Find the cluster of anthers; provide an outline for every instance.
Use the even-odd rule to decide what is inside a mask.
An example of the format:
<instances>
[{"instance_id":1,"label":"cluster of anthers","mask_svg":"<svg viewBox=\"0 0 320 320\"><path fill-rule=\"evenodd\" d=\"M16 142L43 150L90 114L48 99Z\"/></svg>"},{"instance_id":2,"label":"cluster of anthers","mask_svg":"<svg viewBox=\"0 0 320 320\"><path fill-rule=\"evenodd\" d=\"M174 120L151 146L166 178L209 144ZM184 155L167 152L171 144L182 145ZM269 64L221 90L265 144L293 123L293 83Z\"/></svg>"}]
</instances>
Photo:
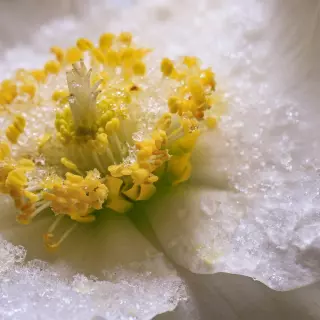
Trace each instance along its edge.
<instances>
[{"instance_id":1,"label":"cluster of anthers","mask_svg":"<svg viewBox=\"0 0 320 320\"><path fill-rule=\"evenodd\" d=\"M160 181L174 186L189 179L191 172L191 154L199 136L203 131L216 126L218 116L212 107L216 101L214 73L209 69L202 69L198 58L184 57L175 63L167 58L162 60L158 70L148 70L144 59L152 50L137 47L133 42L131 33L124 32L117 36L108 32L102 35L97 46L83 37L77 41L76 46L64 50L58 47L50 48L56 59L47 62L41 70L18 70L14 78L2 82L0 88L0 103L3 115L10 114L14 120L5 130L0 142L0 192L11 195L18 211L17 220L26 225L48 207L57 217L45 235L45 243L52 248L59 246L77 224L91 222L96 219L95 211L106 208L122 214L129 211L135 202L147 200L155 194ZM55 129L39 137L38 151L16 157L13 147L19 145L19 137L26 134L25 129L28 125L28 119L19 112L20 105L41 109L42 104L50 105L56 110ZM55 239L53 232L61 220L67 216L76 222L59 239ZM146 96L160 93L164 111L145 106ZM50 160L55 148L63 151L59 166ZM47 101L42 94L43 88L52 85L51 98ZM66 86L56 84L59 77L66 80ZM150 79L158 76L158 84L154 85ZM162 86L167 89L156 93L157 86ZM88 72L86 65L91 65Z\"/></svg>"}]
</instances>

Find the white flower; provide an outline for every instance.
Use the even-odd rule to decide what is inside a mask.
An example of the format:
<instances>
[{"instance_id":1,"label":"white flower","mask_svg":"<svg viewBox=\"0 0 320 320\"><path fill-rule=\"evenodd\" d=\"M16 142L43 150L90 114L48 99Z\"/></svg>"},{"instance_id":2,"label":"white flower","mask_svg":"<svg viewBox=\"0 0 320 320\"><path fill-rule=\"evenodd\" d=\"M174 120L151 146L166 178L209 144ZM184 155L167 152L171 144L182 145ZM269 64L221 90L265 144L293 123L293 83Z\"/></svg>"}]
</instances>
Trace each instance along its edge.
<instances>
[{"instance_id":1,"label":"white flower","mask_svg":"<svg viewBox=\"0 0 320 320\"><path fill-rule=\"evenodd\" d=\"M317 95L307 85L294 90L298 76L309 83L305 73L311 70L311 63L284 50L283 56L293 57L294 68L289 64L286 69L292 69L291 77L280 77L278 69L290 60L274 54L270 57L277 33L282 40L283 22L279 23L280 30L267 37L269 28L267 6L248 1L251 11L243 9L244 4L206 5L191 9L186 5L176 6L176 10L185 10L179 17L179 28L176 18L170 18L170 7L162 3L159 10L143 5L134 23L142 29L146 19L167 19L168 23L140 33L156 43L155 48L164 48L167 40L175 43L169 48L181 55L196 54L211 65L214 57L219 87L226 92L228 107L216 130L201 135L193 151L192 175L187 183L159 192L146 203L137 203L129 217L116 215L102 218L90 226L83 225L74 229L71 219L51 225L52 214L40 213L30 225L19 227L14 220L11 204L5 199L1 224L3 238L26 248L29 264L20 266L25 251L6 242L1 248L2 271L6 281L3 287L11 298L26 286L28 290L36 285L38 289L29 291L27 306L20 308L15 315L23 317L23 313L44 315L48 307L53 318L70 317L79 318L79 313L85 319L94 315L105 315L107 319L126 317L149 318L158 313L174 308L179 296L180 281L164 256L158 253L162 250L175 262L196 273L233 272L253 276L273 287L280 289L295 287L313 280L312 258L303 249L316 250L316 226L302 222L309 216L314 221L317 209L316 176L318 146L313 128L319 123L313 105ZM33 96L33 87L25 86L23 99L28 100L28 110L20 110L26 120L25 130L22 118L3 117L1 128L13 125L11 139L19 136L19 145L13 147L13 155L19 159L34 150L37 155L38 131L42 138L41 145L43 157L36 158L39 167L50 158L52 170L37 171L37 176L27 177L36 182L51 172L64 174L61 163L77 175L92 169L90 177L99 178L96 168L103 177L105 165L99 157L101 145L96 145L98 156L84 147L80 152L64 145L72 130L78 136L92 135L93 123L97 120L94 92L98 89L88 85L81 70L68 77L71 113L61 114L59 120L72 119L73 128L57 125L60 136L56 139L52 124L54 110L42 101L50 100L53 86L64 84L64 72L60 72L61 64L51 63L46 66L47 73L59 72L59 76L51 76L51 81L40 100L38 95ZM127 167L135 163L134 150L123 142L137 130L136 140L148 133L151 115L147 115L141 123L148 125L141 129L135 121L125 124L126 135L116 153L105 151L104 136L99 140L106 155L102 159L123 158L121 154L130 155L124 158ZM152 82L140 84L136 87L150 88L140 106L157 107L160 98L174 88L174 84ZM112 209L127 211L127 203L112 197L112 187L106 184L108 190L101 190L98 204L107 203ZM43 248L40 236L48 230L46 242L51 246L59 243L59 252L49 253ZM82 206L83 214L74 216L74 211L66 212L72 219L80 222L85 217L93 220L91 212ZM121 28L125 20L130 27L130 10L110 25L117 29ZM192 35L202 35L189 42L190 30L186 27L198 16L203 22L195 21ZM65 85L55 98L59 103L66 104ZM110 279L115 281L96 281L80 276L73 277L75 273L94 275L100 280ZM11 299L5 311L9 317L17 302ZM121 180L124 173L119 174L119 167L112 167L113 177ZM115 130L119 124L113 121L106 130ZM92 15L97 19L106 15L102 10ZM313 54L311 49L303 54L312 61ZM227 41L218 37L228 29ZM305 142L314 136L314 142L310 148ZM99 52L94 52L94 63L99 62ZM138 197L135 186L128 195ZM50 261L47 266L32 259ZM41 106L29 108L30 101ZM244 218L234 236L240 217ZM283 12L281 18L284 22L289 20ZM39 309L42 301L50 305ZM113 140L110 145L117 146L119 141ZM159 240L162 249L155 249ZM23 166L27 168L31 164L24 161ZM159 90L154 98L155 85ZM55 37L45 30L47 37ZM309 105L301 110L301 103ZM56 214L61 209L56 203ZM212 42L213 35L220 40ZM59 62L59 49L55 51ZM41 301L33 305L28 301ZM78 24L75 33L81 32ZM155 72L150 79L158 78ZM88 20L82 23L86 29ZM117 200L108 203L108 198ZM46 201L39 204L46 207ZM277 30L277 20L273 27ZM64 182L59 181L64 190ZM30 190L37 188L35 183Z\"/></svg>"}]
</instances>

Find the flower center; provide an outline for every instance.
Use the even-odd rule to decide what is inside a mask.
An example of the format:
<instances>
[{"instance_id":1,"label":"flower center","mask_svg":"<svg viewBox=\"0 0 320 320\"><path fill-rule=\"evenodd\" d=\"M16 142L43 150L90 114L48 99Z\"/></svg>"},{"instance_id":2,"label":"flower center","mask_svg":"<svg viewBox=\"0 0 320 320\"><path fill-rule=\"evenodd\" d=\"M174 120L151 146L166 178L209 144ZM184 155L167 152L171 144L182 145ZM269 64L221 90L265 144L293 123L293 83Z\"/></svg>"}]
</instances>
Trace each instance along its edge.
<instances>
[{"instance_id":1,"label":"flower center","mask_svg":"<svg viewBox=\"0 0 320 320\"><path fill-rule=\"evenodd\" d=\"M0 191L12 197L19 212L16 220L27 225L46 208L50 208L57 218L44 236L48 247L57 247L79 223L95 221L95 211L104 208L123 214L129 211L137 201L146 201L155 194L160 180L173 186L188 180L191 174L191 155L198 138L203 131L215 127L219 116L214 74L210 69L202 69L199 59L192 57L184 57L176 63L167 58L163 59L159 67L148 68L144 60L150 50L136 47L133 43L131 34L125 32L117 36L108 33L101 36L97 47L87 39L82 38L77 41L77 46L66 50L56 47L50 49L57 59L47 62L42 70L19 70L15 79L3 81L0 90L0 103L6 113L14 115L13 121L6 129L6 140L0 141ZM55 110L54 129L43 134L39 141L37 150L29 150L23 158L11 151L13 145L18 149L20 136L29 136L24 131L31 124L28 132L32 132L32 119L17 112L17 105L26 105L41 109L49 88L51 92L49 102ZM54 231L65 216L76 222L71 228L65 231L60 239L55 240ZM85 66L90 64L90 71Z\"/></svg>"}]
</instances>

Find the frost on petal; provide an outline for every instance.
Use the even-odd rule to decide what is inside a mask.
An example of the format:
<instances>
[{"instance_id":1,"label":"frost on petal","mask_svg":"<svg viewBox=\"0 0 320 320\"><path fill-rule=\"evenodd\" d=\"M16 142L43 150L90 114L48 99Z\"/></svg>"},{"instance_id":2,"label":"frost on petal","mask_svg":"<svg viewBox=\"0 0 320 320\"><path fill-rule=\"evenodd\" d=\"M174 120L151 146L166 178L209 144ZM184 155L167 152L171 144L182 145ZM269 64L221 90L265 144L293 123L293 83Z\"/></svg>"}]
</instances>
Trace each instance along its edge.
<instances>
[{"instance_id":1,"label":"frost on petal","mask_svg":"<svg viewBox=\"0 0 320 320\"><path fill-rule=\"evenodd\" d=\"M230 246L214 270L248 275L255 278L278 290L287 290L319 280L319 190L320 186L319 175L319 138L318 129L320 124L319 111L319 76L317 58L319 54L319 3L294 1L294 5L273 1L272 24L269 20L271 5L252 5L252 12L239 8L240 13L234 21L240 21L244 18L248 24L240 31L232 49L235 54L242 53L229 61L222 59L220 66L222 71L224 63L231 66L231 74L225 75L228 79L229 110L232 120L221 123L220 129L227 137L228 149L232 151L231 159L222 152L227 167L226 176L220 175L224 171L218 156L215 160L215 142L207 143L207 150L194 159L197 164L192 171L196 174L190 181L202 187L225 188L226 183L227 205L234 203L229 198L233 189L237 190L236 195L242 194L246 200L238 199L244 207L240 209L245 214L241 223L230 238ZM174 210L167 220L168 202L163 202L162 218L160 213L150 214L153 226L166 249L177 262L189 268L192 260L182 259L183 243L187 243L190 253L194 239L199 238L199 232L193 232L201 225L200 202L194 195L190 201L187 194L177 201L176 208L185 207L184 202L187 198L189 208L198 203L198 216L193 221L193 230L185 220L179 220ZM186 232L174 251L168 248L169 239L175 239L175 228L182 228ZM213 227L209 222L203 232L210 243L210 232L220 227L217 221ZM263 9L262 23L254 18L260 16L252 13L258 8ZM212 192L212 202L219 198L216 192ZM226 210L224 214L228 216L231 212ZM213 166L205 165L207 160Z\"/></svg>"},{"instance_id":2,"label":"frost on petal","mask_svg":"<svg viewBox=\"0 0 320 320\"><path fill-rule=\"evenodd\" d=\"M85 229L78 228L65 240L64 245L55 252L49 254L44 247L41 238L45 226L51 224L52 216L44 217L27 227L17 225L10 201L1 197L2 212L0 220L2 238L0 242L0 292L5 293L0 296L0 312L2 319L36 319L49 317L53 319L89 319L94 316L102 316L108 319L119 319L133 317L137 319L150 319L157 314L174 309L181 297L181 282L175 272L161 253L145 240L126 217L111 218Z\"/></svg>"},{"instance_id":3,"label":"frost on petal","mask_svg":"<svg viewBox=\"0 0 320 320\"><path fill-rule=\"evenodd\" d=\"M193 272L200 273L212 273L215 269L215 264L219 257L227 253L233 232L239 224L239 220L245 209L245 199L242 194L216 190L205 187L193 186L182 186L162 197L157 198L148 214L151 224L161 244L166 252L176 263L187 268Z\"/></svg>"},{"instance_id":4,"label":"frost on petal","mask_svg":"<svg viewBox=\"0 0 320 320\"><path fill-rule=\"evenodd\" d=\"M192 174L190 178L190 183L192 184L201 185L216 189L225 190L230 187L229 175L230 173L228 169L236 161L236 157L232 155L233 151L230 146L228 138L222 130L214 130L207 132L200 137L193 154L192 159Z\"/></svg>"},{"instance_id":5,"label":"frost on petal","mask_svg":"<svg viewBox=\"0 0 320 320\"><path fill-rule=\"evenodd\" d=\"M273 2L273 32L265 31L270 40L272 52L276 52L270 58L272 71L269 75L269 95L274 99L266 98L268 106L264 114L260 111L260 129L263 133L258 135L259 140L251 144L250 148L258 148L261 155L254 159L248 159L255 180L257 205L252 208L235 235L232 253L224 258L222 267L224 271L233 272L253 276L273 288L281 290L291 289L317 281L320 277L318 260L320 249L319 240L320 228L319 211L320 205L319 198L320 182L319 175L320 161L319 157L320 149L318 128L320 124L319 109L319 66L318 62L320 37L319 2L306 2L294 1L289 5L285 2ZM245 148L249 148L249 134L244 138Z\"/></svg>"}]
</instances>

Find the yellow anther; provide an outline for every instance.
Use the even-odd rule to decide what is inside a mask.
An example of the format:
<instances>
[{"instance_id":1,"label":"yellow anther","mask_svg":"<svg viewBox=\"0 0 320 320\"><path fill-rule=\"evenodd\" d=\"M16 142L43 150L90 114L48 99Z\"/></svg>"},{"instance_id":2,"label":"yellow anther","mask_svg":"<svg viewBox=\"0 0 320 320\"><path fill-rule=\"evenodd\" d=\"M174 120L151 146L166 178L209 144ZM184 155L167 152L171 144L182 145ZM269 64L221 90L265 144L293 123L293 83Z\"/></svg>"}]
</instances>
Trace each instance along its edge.
<instances>
[{"instance_id":1,"label":"yellow anther","mask_svg":"<svg viewBox=\"0 0 320 320\"><path fill-rule=\"evenodd\" d=\"M171 114L169 113L164 113L160 119L159 119L157 123L156 128L159 129L166 131L171 126L172 118Z\"/></svg>"},{"instance_id":2,"label":"yellow anther","mask_svg":"<svg viewBox=\"0 0 320 320\"><path fill-rule=\"evenodd\" d=\"M127 45L130 45L132 41L132 34L129 32L122 32L121 34L120 32L119 38L118 36L119 41Z\"/></svg>"},{"instance_id":3,"label":"yellow anther","mask_svg":"<svg viewBox=\"0 0 320 320\"><path fill-rule=\"evenodd\" d=\"M174 70L174 66L173 62L169 59L168 58L164 58L161 63L161 72L162 72L164 76L168 76L169 77L172 73Z\"/></svg>"},{"instance_id":4,"label":"yellow anther","mask_svg":"<svg viewBox=\"0 0 320 320\"><path fill-rule=\"evenodd\" d=\"M109 121L108 121L105 127L105 130L108 135L112 135L115 132L119 130L120 126L120 122L118 118L113 118Z\"/></svg>"},{"instance_id":5,"label":"yellow anther","mask_svg":"<svg viewBox=\"0 0 320 320\"><path fill-rule=\"evenodd\" d=\"M138 185L133 185L131 189L122 192L122 194L123 194L130 199L134 201L136 201L139 196L140 190L140 186Z\"/></svg>"},{"instance_id":6,"label":"yellow anther","mask_svg":"<svg viewBox=\"0 0 320 320\"><path fill-rule=\"evenodd\" d=\"M118 196L120 192L120 190L123 184L123 181L120 179L116 177L112 176L108 176L105 183L109 191L109 196L111 197ZM109 170L110 172L110 168L109 166Z\"/></svg>"},{"instance_id":7,"label":"yellow anther","mask_svg":"<svg viewBox=\"0 0 320 320\"><path fill-rule=\"evenodd\" d=\"M25 170L20 168L16 169L15 169L10 172L9 173L7 178L6 181L7 186L14 188L18 188L19 189L25 186L27 182L27 179L25 175Z\"/></svg>"},{"instance_id":8,"label":"yellow anther","mask_svg":"<svg viewBox=\"0 0 320 320\"><path fill-rule=\"evenodd\" d=\"M130 47L126 47L119 52L120 59L122 63L122 67L126 74L128 74L127 78L131 77L132 71L131 69L135 61L134 54L135 54L135 50L134 49Z\"/></svg>"},{"instance_id":9,"label":"yellow anther","mask_svg":"<svg viewBox=\"0 0 320 320\"><path fill-rule=\"evenodd\" d=\"M178 97L174 96L173 96L168 99L168 106L171 113L177 113L178 110L180 105L180 101Z\"/></svg>"},{"instance_id":10,"label":"yellow anther","mask_svg":"<svg viewBox=\"0 0 320 320\"><path fill-rule=\"evenodd\" d=\"M110 50L106 52L106 64L110 67L117 67L115 66L119 65L120 59L119 55L116 51L112 50Z\"/></svg>"},{"instance_id":11,"label":"yellow anther","mask_svg":"<svg viewBox=\"0 0 320 320\"><path fill-rule=\"evenodd\" d=\"M131 175L134 183L139 185L142 184L146 181L150 174L148 170L141 168L138 169L133 171Z\"/></svg>"},{"instance_id":12,"label":"yellow anther","mask_svg":"<svg viewBox=\"0 0 320 320\"><path fill-rule=\"evenodd\" d=\"M166 145L167 141L167 135L165 131L165 126L164 124L162 131L161 129L157 130L152 133L152 137L154 141L156 148L160 150L161 149ZM166 127L168 127L171 125L169 124L170 125ZM170 122L171 124L171 119Z\"/></svg>"},{"instance_id":13,"label":"yellow anther","mask_svg":"<svg viewBox=\"0 0 320 320\"><path fill-rule=\"evenodd\" d=\"M39 196L36 194L32 192L26 191L24 191L24 195L27 199L28 198L29 201L33 203L37 202L39 200Z\"/></svg>"},{"instance_id":14,"label":"yellow anther","mask_svg":"<svg viewBox=\"0 0 320 320\"><path fill-rule=\"evenodd\" d=\"M10 148L8 144L4 142L1 142L0 140L0 160L2 160L9 156L10 154Z\"/></svg>"},{"instance_id":15,"label":"yellow anther","mask_svg":"<svg viewBox=\"0 0 320 320\"><path fill-rule=\"evenodd\" d=\"M74 183L79 183L83 181L83 177L78 175L73 174L69 172L67 172L66 175L66 179L71 182Z\"/></svg>"},{"instance_id":16,"label":"yellow anther","mask_svg":"<svg viewBox=\"0 0 320 320\"><path fill-rule=\"evenodd\" d=\"M57 61L61 63L63 62L64 58L64 50L61 48L57 46L53 46L55 47L51 47L50 51L55 55Z\"/></svg>"},{"instance_id":17,"label":"yellow anther","mask_svg":"<svg viewBox=\"0 0 320 320\"><path fill-rule=\"evenodd\" d=\"M70 218L75 221L82 223L90 223L96 220L96 217L92 215L85 216L81 216L74 214L69 216L71 217Z\"/></svg>"},{"instance_id":18,"label":"yellow anther","mask_svg":"<svg viewBox=\"0 0 320 320\"><path fill-rule=\"evenodd\" d=\"M146 71L146 67L144 63L141 61L136 61L138 62L134 63L133 67L133 71L135 75L141 76L145 75Z\"/></svg>"},{"instance_id":19,"label":"yellow anther","mask_svg":"<svg viewBox=\"0 0 320 320\"><path fill-rule=\"evenodd\" d=\"M23 158L18 161L18 163L19 167L27 171L33 170L35 166L32 160Z\"/></svg>"},{"instance_id":20,"label":"yellow anther","mask_svg":"<svg viewBox=\"0 0 320 320\"><path fill-rule=\"evenodd\" d=\"M45 71L40 69L38 70L37 71L36 69L31 71L31 74L36 81L40 83L44 83L46 80L47 75L46 75Z\"/></svg>"},{"instance_id":21,"label":"yellow anther","mask_svg":"<svg viewBox=\"0 0 320 320\"><path fill-rule=\"evenodd\" d=\"M213 117L207 117L205 121L206 124L209 129L213 129L216 128L217 124L217 119Z\"/></svg>"},{"instance_id":22,"label":"yellow anther","mask_svg":"<svg viewBox=\"0 0 320 320\"><path fill-rule=\"evenodd\" d=\"M67 103L69 95L69 92L65 90L57 90L53 92L52 96L52 100L56 102Z\"/></svg>"},{"instance_id":23,"label":"yellow anther","mask_svg":"<svg viewBox=\"0 0 320 320\"><path fill-rule=\"evenodd\" d=\"M205 101L205 93L199 77L195 76L191 76L188 80L188 87L192 96L192 97L197 104L203 104Z\"/></svg>"},{"instance_id":24,"label":"yellow anther","mask_svg":"<svg viewBox=\"0 0 320 320\"><path fill-rule=\"evenodd\" d=\"M3 91L5 92L0 92L0 104L4 104L3 105L12 103L16 96L16 94L13 94L7 91Z\"/></svg>"},{"instance_id":25,"label":"yellow anther","mask_svg":"<svg viewBox=\"0 0 320 320\"><path fill-rule=\"evenodd\" d=\"M15 83L13 81L9 80L3 80L1 84L1 88L5 90L7 90L11 92L15 92L17 91L17 87Z\"/></svg>"},{"instance_id":26,"label":"yellow anther","mask_svg":"<svg viewBox=\"0 0 320 320\"><path fill-rule=\"evenodd\" d=\"M39 142L38 147L41 149L52 137L52 135L48 133L46 133L42 136L43 137L39 139Z\"/></svg>"},{"instance_id":27,"label":"yellow anther","mask_svg":"<svg viewBox=\"0 0 320 320\"><path fill-rule=\"evenodd\" d=\"M115 37L115 35L111 33L105 33L101 35L99 41L99 47L104 51L108 49L112 46L113 41Z\"/></svg>"},{"instance_id":28,"label":"yellow anther","mask_svg":"<svg viewBox=\"0 0 320 320\"><path fill-rule=\"evenodd\" d=\"M86 51L90 50L94 47L93 43L89 40L85 38L79 38L76 43L77 47L82 51Z\"/></svg>"},{"instance_id":29,"label":"yellow anther","mask_svg":"<svg viewBox=\"0 0 320 320\"><path fill-rule=\"evenodd\" d=\"M183 64L184 64L190 68L198 65L199 63L199 59L197 57L189 56L185 56L183 59Z\"/></svg>"},{"instance_id":30,"label":"yellow anther","mask_svg":"<svg viewBox=\"0 0 320 320\"><path fill-rule=\"evenodd\" d=\"M101 50L98 48L94 48L93 50L92 48L92 52L91 50L93 56L99 63L104 64L105 60L105 57Z\"/></svg>"},{"instance_id":31,"label":"yellow anther","mask_svg":"<svg viewBox=\"0 0 320 320\"><path fill-rule=\"evenodd\" d=\"M195 145L200 134L200 130L196 130L187 134L183 137L177 140L170 148L170 153L174 155L179 155L187 153L191 153Z\"/></svg>"},{"instance_id":32,"label":"yellow anther","mask_svg":"<svg viewBox=\"0 0 320 320\"><path fill-rule=\"evenodd\" d=\"M13 81L9 80L3 80L0 87L0 103L3 104L10 104L14 100L17 95L17 86Z\"/></svg>"},{"instance_id":33,"label":"yellow anther","mask_svg":"<svg viewBox=\"0 0 320 320\"><path fill-rule=\"evenodd\" d=\"M19 137L23 132L26 124L26 122L23 116L21 115L16 115L12 124L7 127L5 134L6 132L6 136L11 143L17 143L17 141Z\"/></svg>"},{"instance_id":34,"label":"yellow anther","mask_svg":"<svg viewBox=\"0 0 320 320\"><path fill-rule=\"evenodd\" d=\"M36 91L36 86L33 84L29 84L25 83L20 86L20 90L22 94L23 93L28 94L32 99L35 95Z\"/></svg>"},{"instance_id":35,"label":"yellow anther","mask_svg":"<svg viewBox=\"0 0 320 320\"><path fill-rule=\"evenodd\" d=\"M67 214L74 220L81 222L92 222L95 218L91 214L92 210L100 210L108 195L108 188L100 181L100 177L97 171L88 171L86 178L69 173L66 174L66 180L54 180L51 184L47 186L48 192L43 192L43 198L48 201L50 201L52 210L57 214Z\"/></svg>"},{"instance_id":36,"label":"yellow anther","mask_svg":"<svg viewBox=\"0 0 320 320\"><path fill-rule=\"evenodd\" d=\"M52 74L58 74L61 68L61 66L59 62L54 60L50 60L52 61L49 61L45 64L44 69L47 72L45 73Z\"/></svg>"},{"instance_id":37,"label":"yellow anther","mask_svg":"<svg viewBox=\"0 0 320 320\"><path fill-rule=\"evenodd\" d=\"M101 133L97 135L97 140L105 145L109 144L108 143L108 138L107 134L103 133Z\"/></svg>"},{"instance_id":38,"label":"yellow anther","mask_svg":"<svg viewBox=\"0 0 320 320\"><path fill-rule=\"evenodd\" d=\"M140 193L136 200L141 201L150 199L155 193L156 191L156 187L152 184L142 184L140 187Z\"/></svg>"},{"instance_id":39,"label":"yellow anther","mask_svg":"<svg viewBox=\"0 0 320 320\"><path fill-rule=\"evenodd\" d=\"M107 202L107 203L106 207L109 208L114 211L120 213L125 213L129 211L133 206L133 203L121 197L112 198L112 196Z\"/></svg>"},{"instance_id":40,"label":"yellow anther","mask_svg":"<svg viewBox=\"0 0 320 320\"><path fill-rule=\"evenodd\" d=\"M83 54L81 50L76 47L71 47L69 48L68 48L65 54L65 59L68 64L73 64L79 61L83 58Z\"/></svg>"},{"instance_id":41,"label":"yellow anther","mask_svg":"<svg viewBox=\"0 0 320 320\"><path fill-rule=\"evenodd\" d=\"M214 89L216 84L214 76L215 78L215 76L211 69L210 70L209 68L202 71L200 76L202 84L205 86L210 86L213 91Z\"/></svg>"},{"instance_id":42,"label":"yellow anther","mask_svg":"<svg viewBox=\"0 0 320 320\"><path fill-rule=\"evenodd\" d=\"M125 169L123 165L112 165L108 167L108 169L112 177L117 178L119 178L123 176L126 171L123 170ZM129 173L130 176L131 172L131 170ZM117 183L117 180L113 180L116 181Z\"/></svg>"},{"instance_id":43,"label":"yellow anther","mask_svg":"<svg viewBox=\"0 0 320 320\"><path fill-rule=\"evenodd\" d=\"M188 180L191 174L191 170L192 168L190 162L190 153L187 153L181 156L172 156L168 164L168 172L173 185L176 185Z\"/></svg>"},{"instance_id":44,"label":"yellow anther","mask_svg":"<svg viewBox=\"0 0 320 320\"><path fill-rule=\"evenodd\" d=\"M128 211L132 208L133 204L129 201L125 199L120 195L120 191L123 184L123 183L122 179L116 177L110 176L108 176L105 183L109 191L106 207L107 207L115 211L120 213L124 213Z\"/></svg>"},{"instance_id":45,"label":"yellow anther","mask_svg":"<svg viewBox=\"0 0 320 320\"><path fill-rule=\"evenodd\" d=\"M74 163L70 160L64 157L62 158L61 159L61 163L67 168L74 171L75 172L80 173L81 175L81 173L75 163Z\"/></svg>"}]
</instances>

